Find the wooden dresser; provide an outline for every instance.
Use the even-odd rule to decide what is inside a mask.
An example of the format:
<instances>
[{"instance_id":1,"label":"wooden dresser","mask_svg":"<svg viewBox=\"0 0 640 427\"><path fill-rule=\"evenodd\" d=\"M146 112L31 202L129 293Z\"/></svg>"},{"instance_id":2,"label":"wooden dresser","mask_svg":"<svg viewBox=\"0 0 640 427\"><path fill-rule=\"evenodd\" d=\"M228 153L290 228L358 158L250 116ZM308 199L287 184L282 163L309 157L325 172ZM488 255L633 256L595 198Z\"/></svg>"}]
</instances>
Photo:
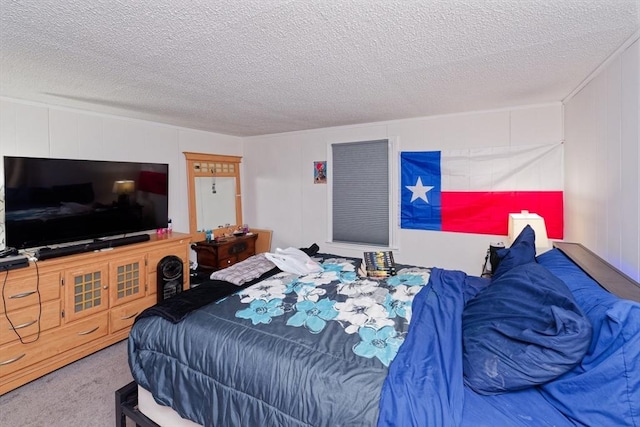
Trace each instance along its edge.
<instances>
[{"instance_id":1,"label":"wooden dresser","mask_svg":"<svg viewBox=\"0 0 640 427\"><path fill-rule=\"evenodd\" d=\"M256 254L255 243L257 238L257 234L237 236L209 242L205 241L197 242L193 247L197 254L198 269L206 271L215 271L227 267L244 260Z\"/></svg>"},{"instance_id":2,"label":"wooden dresser","mask_svg":"<svg viewBox=\"0 0 640 427\"><path fill-rule=\"evenodd\" d=\"M29 267L0 272L3 303L0 307L0 395L52 371L126 338L135 318L141 311L157 302L157 267L160 260L169 255L178 256L183 262L183 285L188 287L190 235L173 233L168 235L152 236L150 241L100 251L67 256L29 263Z\"/></svg>"}]
</instances>

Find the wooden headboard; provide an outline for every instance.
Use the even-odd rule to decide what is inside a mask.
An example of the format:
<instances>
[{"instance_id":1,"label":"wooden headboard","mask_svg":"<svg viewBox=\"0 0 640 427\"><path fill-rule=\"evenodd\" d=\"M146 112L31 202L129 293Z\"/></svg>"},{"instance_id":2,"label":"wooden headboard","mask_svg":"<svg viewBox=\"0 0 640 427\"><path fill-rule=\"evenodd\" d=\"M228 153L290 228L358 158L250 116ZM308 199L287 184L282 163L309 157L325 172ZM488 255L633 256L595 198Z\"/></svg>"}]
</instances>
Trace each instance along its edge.
<instances>
[{"instance_id":1,"label":"wooden headboard","mask_svg":"<svg viewBox=\"0 0 640 427\"><path fill-rule=\"evenodd\" d=\"M554 246L561 251L592 278L608 291L622 298L640 302L640 284L623 273L582 245L577 243L559 242L554 242Z\"/></svg>"}]
</instances>

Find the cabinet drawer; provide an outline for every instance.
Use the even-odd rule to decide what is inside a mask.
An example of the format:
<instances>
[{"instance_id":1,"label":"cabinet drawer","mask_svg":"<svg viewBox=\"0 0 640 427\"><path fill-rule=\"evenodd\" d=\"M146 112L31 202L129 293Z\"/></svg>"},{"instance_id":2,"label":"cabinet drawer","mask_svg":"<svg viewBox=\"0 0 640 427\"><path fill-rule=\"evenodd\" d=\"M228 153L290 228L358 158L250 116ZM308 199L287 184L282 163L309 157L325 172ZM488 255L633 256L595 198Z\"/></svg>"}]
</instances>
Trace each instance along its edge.
<instances>
[{"instance_id":1,"label":"cabinet drawer","mask_svg":"<svg viewBox=\"0 0 640 427\"><path fill-rule=\"evenodd\" d=\"M220 269L226 268L238 262L238 258L237 256L233 256L228 258L220 259L217 266L219 270Z\"/></svg>"},{"instance_id":2,"label":"cabinet drawer","mask_svg":"<svg viewBox=\"0 0 640 427\"><path fill-rule=\"evenodd\" d=\"M219 262L218 249L214 247L206 246L196 246L197 256L197 262L199 267L206 269L211 269L215 270Z\"/></svg>"},{"instance_id":3,"label":"cabinet drawer","mask_svg":"<svg viewBox=\"0 0 640 427\"><path fill-rule=\"evenodd\" d=\"M252 252L247 251L242 253L237 256L237 262L243 261L252 256L255 255L255 251L250 251Z\"/></svg>"},{"instance_id":4,"label":"cabinet drawer","mask_svg":"<svg viewBox=\"0 0 640 427\"><path fill-rule=\"evenodd\" d=\"M0 347L0 377L12 373L29 366L96 339L108 335L108 313L104 312L63 327L54 329L41 334L40 339L32 343L26 344L15 342Z\"/></svg>"},{"instance_id":5,"label":"cabinet drawer","mask_svg":"<svg viewBox=\"0 0 640 427\"><path fill-rule=\"evenodd\" d=\"M219 250L218 257L221 258L237 257L241 254L248 254L253 255L255 252L255 239L249 239L238 242L230 243L220 247Z\"/></svg>"},{"instance_id":6,"label":"cabinet drawer","mask_svg":"<svg viewBox=\"0 0 640 427\"><path fill-rule=\"evenodd\" d=\"M31 274L18 276L15 278L11 278L11 272L9 272L3 295L7 311L11 311L48 301L60 298L60 278L59 273L49 273L38 276L35 272ZM0 303L0 313L4 313L5 307Z\"/></svg>"},{"instance_id":7,"label":"cabinet drawer","mask_svg":"<svg viewBox=\"0 0 640 427\"><path fill-rule=\"evenodd\" d=\"M40 314L40 320L39 325L41 334L45 330L60 326L61 314L60 300L56 300L43 303L41 314L39 306L33 306L13 311L8 312L9 320L5 314L0 315L0 345L19 340L18 337L14 331L9 321L10 319L19 335L26 341L32 341L38 332L38 317Z\"/></svg>"},{"instance_id":8,"label":"cabinet drawer","mask_svg":"<svg viewBox=\"0 0 640 427\"><path fill-rule=\"evenodd\" d=\"M152 295L148 297L110 309L110 332L113 333L131 326L136 318L144 309L153 305L156 303L156 295Z\"/></svg>"}]
</instances>

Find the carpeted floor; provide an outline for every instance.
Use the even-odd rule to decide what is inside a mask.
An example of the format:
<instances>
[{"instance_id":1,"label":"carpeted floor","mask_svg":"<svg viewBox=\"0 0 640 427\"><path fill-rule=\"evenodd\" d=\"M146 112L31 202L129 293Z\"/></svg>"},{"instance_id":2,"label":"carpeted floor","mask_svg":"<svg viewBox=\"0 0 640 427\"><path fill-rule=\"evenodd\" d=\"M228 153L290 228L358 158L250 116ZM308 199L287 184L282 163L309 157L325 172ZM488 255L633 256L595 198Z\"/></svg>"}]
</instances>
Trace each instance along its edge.
<instances>
[{"instance_id":1,"label":"carpeted floor","mask_svg":"<svg viewBox=\"0 0 640 427\"><path fill-rule=\"evenodd\" d=\"M0 427L27 427L111 427L115 426L115 399L114 394L116 390L132 381L127 359L127 341L125 340L84 358L25 385L0 397Z\"/></svg>"}]
</instances>

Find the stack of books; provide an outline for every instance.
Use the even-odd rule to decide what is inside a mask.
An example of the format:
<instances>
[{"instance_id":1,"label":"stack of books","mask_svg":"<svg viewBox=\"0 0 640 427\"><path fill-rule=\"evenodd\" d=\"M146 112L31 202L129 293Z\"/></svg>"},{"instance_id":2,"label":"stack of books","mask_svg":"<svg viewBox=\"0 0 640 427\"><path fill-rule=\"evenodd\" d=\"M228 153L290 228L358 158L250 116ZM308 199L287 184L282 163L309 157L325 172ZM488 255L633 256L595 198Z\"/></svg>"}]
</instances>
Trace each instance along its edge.
<instances>
[{"instance_id":1,"label":"stack of books","mask_svg":"<svg viewBox=\"0 0 640 427\"><path fill-rule=\"evenodd\" d=\"M364 258L367 276L374 278L384 278L396 275L396 267L392 251L376 251L374 252L364 252Z\"/></svg>"}]
</instances>

